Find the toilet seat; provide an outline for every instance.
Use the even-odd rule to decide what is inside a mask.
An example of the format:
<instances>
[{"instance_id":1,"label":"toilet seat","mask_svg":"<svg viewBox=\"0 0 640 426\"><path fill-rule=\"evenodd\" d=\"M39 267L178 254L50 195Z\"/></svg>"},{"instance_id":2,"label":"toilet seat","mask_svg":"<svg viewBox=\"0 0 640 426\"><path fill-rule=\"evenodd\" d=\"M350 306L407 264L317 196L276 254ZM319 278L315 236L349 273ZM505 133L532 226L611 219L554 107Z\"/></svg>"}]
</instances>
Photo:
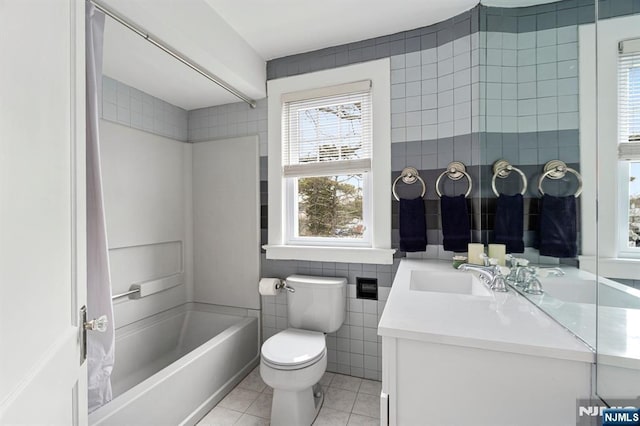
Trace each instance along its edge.
<instances>
[{"instance_id":1,"label":"toilet seat","mask_svg":"<svg viewBox=\"0 0 640 426\"><path fill-rule=\"evenodd\" d=\"M325 337L322 332L317 332L290 328L278 333L270 338L262 344L261 353L263 362L274 369L285 370L293 370L305 368L318 362L326 353L326 346Z\"/></svg>"}]
</instances>

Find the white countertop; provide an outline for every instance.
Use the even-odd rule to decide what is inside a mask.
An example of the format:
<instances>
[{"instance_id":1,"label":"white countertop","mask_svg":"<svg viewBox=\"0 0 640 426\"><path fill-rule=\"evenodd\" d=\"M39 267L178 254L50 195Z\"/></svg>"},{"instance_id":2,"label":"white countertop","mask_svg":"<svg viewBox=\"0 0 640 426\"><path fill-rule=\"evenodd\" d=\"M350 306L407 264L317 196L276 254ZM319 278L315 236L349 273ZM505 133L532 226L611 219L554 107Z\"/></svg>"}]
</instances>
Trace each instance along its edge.
<instances>
[{"instance_id":1,"label":"white countertop","mask_svg":"<svg viewBox=\"0 0 640 426\"><path fill-rule=\"evenodd\" d=\"M383 336L462 346L593 363L596 357L591 349L567 330L514 290L504 293L490 292L489 296L473 296L460 294L410 290L410 270L423 270L467 274L471 272L454 271L450 262L441 261L402 259L378 327L378 334Z\"/></svg>"}]
</instances>

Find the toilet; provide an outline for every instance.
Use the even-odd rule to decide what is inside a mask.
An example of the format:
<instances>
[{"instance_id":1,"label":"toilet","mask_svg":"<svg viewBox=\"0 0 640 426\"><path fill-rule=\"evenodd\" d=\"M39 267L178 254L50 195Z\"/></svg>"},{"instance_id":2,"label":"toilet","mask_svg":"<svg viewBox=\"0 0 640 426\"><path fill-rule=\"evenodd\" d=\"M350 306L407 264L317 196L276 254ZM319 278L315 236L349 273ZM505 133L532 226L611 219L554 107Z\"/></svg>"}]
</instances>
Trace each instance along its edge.
<instances>
[{"instance_id":1,"label":"toilet","mask_svg":"<svg viewBox=\"0 0 640 426\"><path fill-rule=\"evenodd\" d=\"M318 383L327 368L327 355L325 334L337 331L344 322L346 311L346 279L295 275L286 278L288 322L290 328L280 332L265 341L261 349L260 373L264 382L273 388L273 397L271 417L271 426L291 425L311 425L320 410L324 396L321 388Z\"/></svg>"}]
</instances>

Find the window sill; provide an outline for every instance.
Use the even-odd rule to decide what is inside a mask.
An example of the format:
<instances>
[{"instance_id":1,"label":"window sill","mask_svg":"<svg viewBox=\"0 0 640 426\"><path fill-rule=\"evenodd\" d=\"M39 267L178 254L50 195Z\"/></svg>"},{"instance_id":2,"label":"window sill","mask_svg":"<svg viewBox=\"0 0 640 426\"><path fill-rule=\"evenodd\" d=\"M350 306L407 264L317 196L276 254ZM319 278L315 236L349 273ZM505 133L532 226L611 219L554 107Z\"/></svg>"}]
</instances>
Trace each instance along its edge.
<instances>
[{"instance_id":1,"label":"window sill","mask_svg":"<svg viewBox=\"0 0 640 426\"><path fill-rule=\"evenodd\" d=\"M280 260L294 260L351 263L384 264L392 264L395 249L365 248L347 247L329 247L307 246L279 245L265 245L266 255L267 259Z\"/></svg>"},{"instance_id":2,"label":"window sill","mask_svg":"<svg viewBox=\"0 0 640 426\"><path fill-rule=\"evenodd\" d=\"M596 261L598 268L598 275L608 278L619 279L637 279L640 274L640 259L636 258L597 258L594 256L579 256L580 268L588 271L594 273L596 272Z\"/></svg>"}]
</instances>

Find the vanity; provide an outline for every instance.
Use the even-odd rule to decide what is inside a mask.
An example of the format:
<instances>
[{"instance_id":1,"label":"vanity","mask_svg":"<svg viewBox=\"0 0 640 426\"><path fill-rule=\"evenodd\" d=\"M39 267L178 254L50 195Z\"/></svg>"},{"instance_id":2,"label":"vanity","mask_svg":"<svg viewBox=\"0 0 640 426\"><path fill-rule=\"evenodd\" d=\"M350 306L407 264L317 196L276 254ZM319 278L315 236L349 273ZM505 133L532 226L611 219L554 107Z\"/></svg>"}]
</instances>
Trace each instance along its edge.
<instances>
[{"instance_id":1,"label":"vanity","mask_svg":"<svg viewBox=\"0 0 640 426\"><path fill-rule=\"evenodd\" d=\"M379 324L378 333L382 338L382 371L381 424L400 425L432 424L439 425L576 425L577 400L591 398L592 369L596 358L591 348L512 288L506 293L492 292L476 273L453 270L450 261L402 259Z\"/></svg>"}]
</instances>

